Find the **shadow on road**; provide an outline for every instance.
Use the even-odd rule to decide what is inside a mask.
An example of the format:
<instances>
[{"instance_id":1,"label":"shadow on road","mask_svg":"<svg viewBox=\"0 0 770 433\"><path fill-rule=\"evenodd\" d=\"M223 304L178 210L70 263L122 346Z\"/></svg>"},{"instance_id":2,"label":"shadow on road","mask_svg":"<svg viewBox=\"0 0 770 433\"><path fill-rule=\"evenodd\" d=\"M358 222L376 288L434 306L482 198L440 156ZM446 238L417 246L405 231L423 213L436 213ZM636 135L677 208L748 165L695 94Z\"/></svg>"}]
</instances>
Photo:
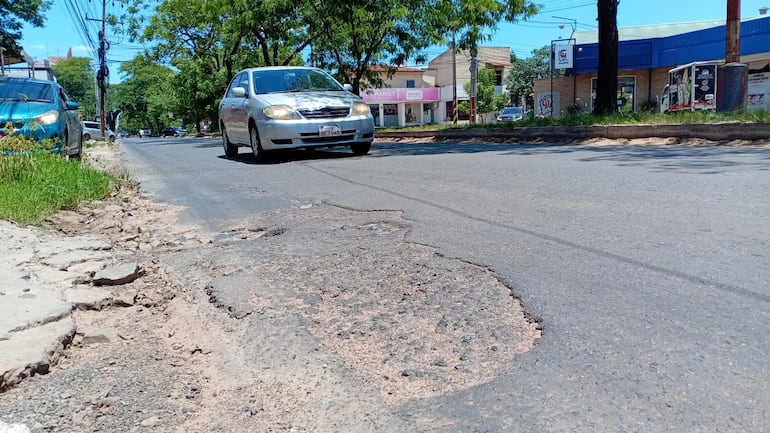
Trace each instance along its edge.
<instances>
[{"instance_id":1,"label":"shadow on road","mask_svg":"<svg viewBox=\"0 0 770 433\"><path fill-rule=\"evenodd\" d=\"M356 156L348 151L327 149L309 150L300 149L298 150L292 150L272 151L267 153L263 160L257 161L248 148L242 148L237 156L228 159L223 153L218 156L219 158L248 164L259 165L272 165L290 162L331 159L338 159L351 158ZM338 148L342 150L347 148Z\"/></svg>"}]
</instances>

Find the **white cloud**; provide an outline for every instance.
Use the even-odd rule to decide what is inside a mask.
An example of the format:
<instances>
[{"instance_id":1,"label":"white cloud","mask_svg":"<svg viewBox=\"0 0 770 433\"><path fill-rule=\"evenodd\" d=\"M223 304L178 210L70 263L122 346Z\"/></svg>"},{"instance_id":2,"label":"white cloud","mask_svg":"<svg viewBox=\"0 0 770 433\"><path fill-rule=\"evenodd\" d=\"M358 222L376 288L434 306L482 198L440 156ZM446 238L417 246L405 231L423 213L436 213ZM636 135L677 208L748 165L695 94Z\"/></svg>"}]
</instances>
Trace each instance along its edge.
<instances>
[{"instance_id":1,"label":"white cloud","mask_svg":"<svg viewBox=\"0 0 770 433\"><path fill-rule=\"evenodd\" d=\"M92 52L91 48L87 46L83 45L76 45L71 47L72 49L73 54L78 53L84 53L91 54Z\"/></svg>"}]
</instances>

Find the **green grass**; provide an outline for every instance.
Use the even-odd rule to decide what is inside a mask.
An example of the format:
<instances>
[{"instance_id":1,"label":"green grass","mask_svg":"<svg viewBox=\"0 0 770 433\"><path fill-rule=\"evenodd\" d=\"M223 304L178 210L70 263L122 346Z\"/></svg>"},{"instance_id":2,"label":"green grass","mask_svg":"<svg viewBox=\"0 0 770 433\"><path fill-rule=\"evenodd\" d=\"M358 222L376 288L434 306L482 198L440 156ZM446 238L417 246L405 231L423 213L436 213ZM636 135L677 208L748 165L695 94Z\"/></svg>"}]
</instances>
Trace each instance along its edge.
<instances>
[{"instance_id":1,"label":"green grass","mask_svg":"<svg viewBox=\"0 0 770 433\"><path fill-rule=\"evenodd\" d=\"M114 189L117 179L110 175L90 168L79 161L68 159L41 149L36 143L8 142L8 137L0 142L0 219L10 220L22 224L39 224L58 210L66 209L75 210L82 201L103 199Z\"/></svg>"}]
</instances>

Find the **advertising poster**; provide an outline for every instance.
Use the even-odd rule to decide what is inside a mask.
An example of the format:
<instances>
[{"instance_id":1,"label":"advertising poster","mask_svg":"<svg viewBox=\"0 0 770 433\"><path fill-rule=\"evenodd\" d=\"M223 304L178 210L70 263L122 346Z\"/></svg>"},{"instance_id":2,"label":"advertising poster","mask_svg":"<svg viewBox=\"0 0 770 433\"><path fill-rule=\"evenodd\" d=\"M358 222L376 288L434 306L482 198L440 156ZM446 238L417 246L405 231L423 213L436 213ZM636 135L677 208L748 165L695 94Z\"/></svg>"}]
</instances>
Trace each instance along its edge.
<instances>
[{"instance_id":1,"label":"advertising poster","mask_svg":"<svg viewBox=\"0 0 770 433\"><path fill-rule=\"evenodd\" d=\"M559 109L559 91L554 91L552 95L548 92L540 93L536 93L536 116L541 117L559 117L560 114Z\"/></svg>"},{"instance_id":2,"label":"advertising poster","mask_svg":"<svg viewBox=\"0 0 770 433\"><path fill-rule=\"evenodd\" d=\"M687 110L692 108L692 93L691 95L692 83L690 73L690 66L670 71L669 76L669 111Z\"/></svg>"},{"instance_id":3,"label":"advertising poster","mask_svg":"<svg viewBox=\"0 0 770 433\"><path fill-rule=\"evenodd\" d=\"M716 109L716 83L717 65L713 64L695 65L693 69L693 88L694 94L693 105L693 109Z\"/></svg>"},{"instance_id":4,"label":"advertising poster","mask_svg":"<svg viewBox=\"0 0 770 433\"><path fill-rule=\"evenodd\" d=\"M747 109L752 110L770 110L770 72L764 72L760 73L752 73L748 75L748 104Z\"/></svg>"}]
</instances>

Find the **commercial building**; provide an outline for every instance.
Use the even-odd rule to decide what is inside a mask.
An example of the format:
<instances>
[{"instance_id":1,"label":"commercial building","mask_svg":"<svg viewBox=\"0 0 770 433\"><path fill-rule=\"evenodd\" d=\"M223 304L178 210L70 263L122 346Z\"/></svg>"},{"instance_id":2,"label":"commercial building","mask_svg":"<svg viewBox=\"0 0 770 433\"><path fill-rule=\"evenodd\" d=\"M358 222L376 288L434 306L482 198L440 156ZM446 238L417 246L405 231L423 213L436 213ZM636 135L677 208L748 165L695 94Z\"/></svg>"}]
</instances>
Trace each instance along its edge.
<instances>
[{"instance_id":1,"label":"commercial building","mask_svg":"<svg viewBox=\"0 0 770 433\"><path fill-rule=\"evenodd\" d=\"M664 88L669 82L668 71L678 66L694 62L723 62L725 54L726 26L724 21L671 24L618 29L618 98L620 111L637 111L646 107L656 107ZM561 76L535 81L535 109L537 114L560 116L571 106L586 112L592 111L595 97L598 61L597 31L574 32L572 49L573 67L562 71ZM750 72L761 74L763 70L770 71L770 17L760 17L742 21L740 31L741 62L747 64ZM761 90L753 97L749 97L750 108L760 108L759 103L770 102L770 95ZM765 77L753 74L749 77L757 84L756 80L770 81L770 76Z\"/></svg>"},{"instance_id":2,"label":"commercial building","mask_svg":"<svg viewBox=\"0 0 770 433\"><path fill-rule=\"evenodd\" d=\"M453 59L452 50L448 49L428 63L427 68L416 68L400 67L390 69L381 67L373 69L379 72L384 85L380 87L361 91L361 96L372 108L377 126L405 126L452 121L454 93L455 88L458 102L471 99L463 87L470 82L471 56L467 50L458 50ZM511 71L511 52L509 47L478 47L476 59L479 69L486 68L495 71L495 94L505 93L504 79ZM468 113L459 113L460 120L468 120Z\"/></svg>"}]
</instances>

